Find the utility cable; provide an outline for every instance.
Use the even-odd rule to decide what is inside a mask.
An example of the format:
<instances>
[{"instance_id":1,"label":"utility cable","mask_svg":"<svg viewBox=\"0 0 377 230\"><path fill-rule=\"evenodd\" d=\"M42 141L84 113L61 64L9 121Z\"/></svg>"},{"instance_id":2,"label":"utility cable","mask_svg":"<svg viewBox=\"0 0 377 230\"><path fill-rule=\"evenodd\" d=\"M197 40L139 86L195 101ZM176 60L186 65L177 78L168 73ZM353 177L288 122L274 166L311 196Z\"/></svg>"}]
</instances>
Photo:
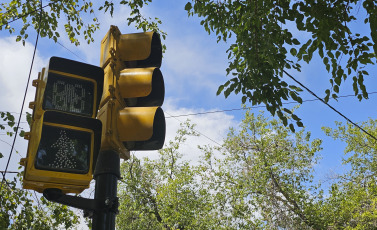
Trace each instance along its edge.
<instances>
[{"instance_id":1,"label":"utility cable","mask_svg":"<svg viewBox=\"0 0 377 230\"><path fill-rule=\"evenodd\" d=\"M74 55L81 60L85 62L85 60L69 49L58 41L55 42L57 43L64 48Z\"/></svg>"},{"instance_id":2,"label":"utility cable","mask_svg":"<svg viewBox=\"0 0 377 230\"><path fill-rule=\"evenodd\" d=\"M356 127L360 129L363 132L372 138L377 141L377 138L368 132L360 126L354 122L352 121L347 117L336 109L326 102L322 98L318 97L315 93L305 86L300 82L297 80L291 75L284 70L283 71L284 73L294 81L309 92L311 94L323 103L325 104L338 114Z\"/></svg>"},{"instance_id":3,"label":"utility cable","mask_svg":"<svg viewBox=\"0 0 377 230\"><path fill-rule=\"evenodd\" d=\"M266 106L250 106L252 107L239 108L227 109L211 111L202 112L186 114L173 115L168 117L164 117L167 118L182 117L189 116L202 115L214 113L228 112L244 110L247 109L263 108ZM353 94L350 94L346 95L341 95L337 97L339 98L343 98L352 97L356 96ZM319 99L308 99L302 101L303 103L306 102L319 101ZM284 102L281 104L299 104L299 103L295 101L290 101L292 102ZM377 94L377 92L371 92L367 95ZM10 112L8 113L19 114L19 112L18 112ZM22 123L28 123L26 122L19 122ZM1 125L8 125L6 124L0 124ZM5 111L0 111L1 112L7 112Z\"/></svg>"},{"instance_id":4,"label":"utility cable","mask_svg":"<svg viewBox=\"0 0 377 230\"><path fill-rule=\"evenodd\" d=\"M17 171L0 171L0 173L4 174L7 173L20 173Z\"/></svg>"},{"instance_id":5,"label":"utility cable","mask_svg":"<svg viewBox=\"0 0 377 230\"><path fill-rule=\"evenodd\" d=\"M216 141L209 137L205 135L196 129L194 127L193 129L201 135L208 139L209 140L215 143L219 146L221 147L222 145ZM177 118L168 113L164 111L164 113L168 114L169 116L175 119L181 123L183 121L181 121Z\"/></svg>"},{"instance_id":6,"label":"utility cable","mask_svg":"<svg viewBox=\"0 0 377 230\"><path fill-rule=\"evenodd\" d=\"M2 142L10 146L13 146L11 144L1 139L0 138L0 142ZM22 157L18 150L16 149L15 148L16 153L20 156ZM1 133L0 135L2 135Z\"/></svg>"},{"instance_id":7,"label":"utility cable","mask_svg":"<svg viewBox=\"0 0 377 230\"><path fill-rule=\"evenodd\" d=\"M35 45L34 49L28 78L25 91L23 100L22 104L18 121L17 126L15 131L15 135L13 141L13 142L8 159L5 170L4 170L0 191L1 192L5 178L6 173L9 166L10 161L13 151L15 143L17 136L20 123L22 115L23 109L25 102L29 84L33 67L36 51L38 42L40 29L40 25L42 18L42 14L43 10L42 5L42 0L41 1L40 14L39 23Z\"/></svg>"},{"instance_id":8,"label":"utility cable","mask_svg":"<svg viewBox=\"0 0 377 230\"><path fill-rule=\"evenodd\" d=\"M239 108L229 109L210 111L202 112L186 114L174 115L167 117L165 118L172 118L189 116L202 115L216 113L229 112L242 110L251 109L261 108L265 108L265 106L250 106L252 107ZM301 102L305 103L304 102L318 101L321 99L308 99ZM350 95L344 95L338 97L340 98L353 97L356 95L348 94ZM281 104L299 104L298 102L294 101L290 102L286 102ZM372 93L368 93L368 95L375 94L377 94L377 92L370 92Z\"/></svg>"}]
</instances>

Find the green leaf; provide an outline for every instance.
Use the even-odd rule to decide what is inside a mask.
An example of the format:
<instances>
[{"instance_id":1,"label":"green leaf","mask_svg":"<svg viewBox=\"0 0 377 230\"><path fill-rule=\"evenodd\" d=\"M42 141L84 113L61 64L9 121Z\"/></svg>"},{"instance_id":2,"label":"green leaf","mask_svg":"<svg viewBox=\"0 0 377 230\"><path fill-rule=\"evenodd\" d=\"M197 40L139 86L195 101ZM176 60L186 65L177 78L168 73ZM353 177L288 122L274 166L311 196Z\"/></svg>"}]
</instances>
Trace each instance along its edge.
<instances>
[{"instance_id":1,"label":"green leaf","mask_svg":"<svg viewBox=\"0 0 377 230\"><path fill-rule=\"evenodd\" d=\"M289 127L292 132L295 133L295 129L293 124L289 124Z\"/></svg>"},{"instance_id":2,"label":"green leaf","mask_svg":"<svg viewBox=\"0 0 377 230\"><path fill-rule=\"evenodd\" d=\"M294 45L300 45L300 43L297 39L293 39L292 42Z\"/></svg>"},{"instance_id":3,"label":"green leaf","mask_svg":"<svg viewBox=\"0 0 377 230\"><path fill-rule=\"evenodd\" d=\"M339 93L339 86L337 85L336 84L333 88L334 92Z\"/></svg>"},{"instance_id":4,"label":"green leaf","mask_svg":"<svg viewBox=\"0 0 377 230\"><path fill-rule=\"evenodd\" d=\"M283 108L284 111L289 114L292 114L292 111L286 108Z\"/></svg>"},{"instance_id":5,"label":"green leaf","mask_svg":"<svg viewBox=\"0 0 377 230\"><path fill-rule=\"evenodd\" d=\"M224 89L224 85L220 85L217 91L216 95L220 95L221 93Z\"/></svg>"},{"instance_id":6,"label":"green leaf","mask_svg":"<svg viewBox=\"0 0 377 230\"><path fill-rule=\"evenodd\" d=\"M191 2L189 2L185 5L185 9L186 11L190 11L192 8Z\"/></svg>"},{"instance_id":7,"label":"green leaf","mask_svg":"<svg viewBox=\"0 0 377 230\"><path fill-rule=\"evenodd\" d=\"M295 48L291 48L290 51L291 55L296 56L297 54L297 50Z\"/></svg>"}]
</instances>

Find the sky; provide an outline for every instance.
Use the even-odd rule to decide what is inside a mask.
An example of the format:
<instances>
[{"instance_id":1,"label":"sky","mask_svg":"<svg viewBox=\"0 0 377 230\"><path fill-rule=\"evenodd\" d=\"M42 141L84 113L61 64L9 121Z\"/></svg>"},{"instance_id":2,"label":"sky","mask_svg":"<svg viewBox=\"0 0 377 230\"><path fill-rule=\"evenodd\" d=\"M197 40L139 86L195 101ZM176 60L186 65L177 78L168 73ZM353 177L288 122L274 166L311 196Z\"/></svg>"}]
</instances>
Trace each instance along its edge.
<instances>
[{"instance_id":1,"label":"sky","mask_svg":"<svg viewBox=\"0 0 377 230\"><path fill-rule=\"evenodd\" d=\"M142 9L142 14L148 17L156 17L162 20L161 29L168 33L167 38L162 42L168 46L162 62L161 70L165 83L165 101L162 107L165 113L167 126L166 143L174 138L180 122L190 119L196 126L196 130L203 135L199 137L190 138L182 148L183 157L194 162L198 160L200 153L197 149L196 145L220 145L227 134L229 127L236 127L243 118L243 110L186 116L184 115L214 111L236 109L241 108L241 95L231 94L227 99L223 95L215 96L219 85L225 83L228 78L225 70L228 64L226 49L231 43L221 42L217 43L215 35L209 35L200 24L200 19L196 17L189 17L184 9L185 1L165 0L151 3ZM35 31L29 31L29 39L24 46L6 31L0 31L0 82L2 94L0 98L0 111L10 111L18 119L30 69L36 35ZM84 42L77 47L70 43L67 38L63 37L58 40L60 44L55 43L47 38L39 38L31 76L31 80L36 79L39 71L47 65L50 57L55 56L66 58L99 66L100 54L100 42L112 25L117 25L122 34L138 32L133 26L127 26L126 18L129 13L128 8L116 8L113 17L100 13L96 13L101 27L94 35L95 42L88 45ZM334 172L343 170L341 163L345 144L324 135L321 127L325 126L335 128L335 121L346 122L343 118L319 101L311 101L303 103L297 111L307 130L311 132L313 138L319 138L323 140L322 160L316 167L316 173L320 180L325 180ZM359 123L370 118L377 119L377 94L370 94L369 99L360 102L354 97L341 98L337 101L331 100L330 104L354 122ZM302 72L287 71L320 97L325 97L324 90L330 86L329 75L317 55L309 64L302 63ZM18 136L15 146L15 151L11 158L9 171L18 171L18 163L21 157L26 157L27 141ZM1 130L0 135L0 151L4 156L0 161L0 171L4 171L10 150L10 144L14 141ZM364 81L368 92L377 92L376 66L371 66L367 68L371 75ZM22 121L25 122L24 112L32 112L28 107L28 103L34 100L35 88L31 86L30 81L23 113ZM351 78L342 85L339 95L353 95ZM135 156L157 158L157 151L150 152L137 152ZM315 99L309 92L303 92L301 96L304 101ZM369 29L358 21L353 26L363 32ZM251 111L256 113L264 108L256 108ZM22 122L22 126L28 131L26 124ZM294 84L288 78L284 77L287 82ZM7 178L11 178L13 174L7 174ZM60 34L64 34L62 27ZM20 21L15 24L20 25ZM174 118L170 116L179 116Z\"/></svg>"}]
</instances>

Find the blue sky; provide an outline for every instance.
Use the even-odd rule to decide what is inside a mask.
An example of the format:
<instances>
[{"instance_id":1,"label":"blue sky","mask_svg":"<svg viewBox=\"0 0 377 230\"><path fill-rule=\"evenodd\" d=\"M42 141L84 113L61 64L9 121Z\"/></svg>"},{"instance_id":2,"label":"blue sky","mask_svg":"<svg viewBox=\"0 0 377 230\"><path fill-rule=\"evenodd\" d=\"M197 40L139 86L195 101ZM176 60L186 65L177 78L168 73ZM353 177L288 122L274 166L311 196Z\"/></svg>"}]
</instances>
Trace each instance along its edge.
<instances>
[{"instance_id":1,"label":"blue sky","mask_svg":"<svg viewBox=\"0 0 377 230\"><path fill-rule=\"evenodd\" d=\"M241 96L232 94L226 100L223 95L216 96L217 87L228 79L225 70L228 64L226 51L228 44L223 42L217 43L215 36L208 34L200 24L200 20L196 17L188 17L184 9L185 1L166 0L153 2L141 10L145 16L161 18L162 22L161 29L169 34L164 42L167 47L161 68L165 81L166 95L163 107L166 117L173 115L182 115L210 111L241 108ZM15 43L15 38L6 31L0 31L0 82L3 95L0 99L0 110L15 112L16 118L20 109L29 71L36 34L30 30L29 38L24 48L21 43ZM40 38L31 79L36 79L38 71L47 64L50 56L57 56L98 65L100 58L100 42L112 24L118 26L122 33L140 32L131 26L127 26L126 18L129 13L128 9L120 8L115 10L113 19L107 15L96 13L102 28L94 35L95 43L88 45L84 42L78 47L71 45L67 38L63 37L58 41L67 48L45 38ZM342 170L341 161L343 154L344 143L332 140L321 131L322 126L335 127L334 121L346 121L319 101L304 102L297 111L307 130L312 132L312 137L323 139L322 161L316 168L319 178L323 180L334 171ZM212 140L221 143L227 132L229 126L237 126L243 115L243 111L232 111L193 116L188 116L197 126L197 130L208 137L191 138L182 149L186 158L194 161L198 160L199 152L195 149L198 144L215 144ZM330 104L355 122L361 122L371 118L377 119L377 94L371 94L369 100L364 100L360 102L354 97L341 98L337 101L331 100ZM314 57L310 64L302 64L303 68L301 73L289 71L294 77L308 87L318 95L323 97L325 89L329 86L329 75L318 57ZM13 154L10 167L11 171L17 170L19 160L21 156L25 157L27 142L21 138L17 138L16 149L20 152ZM184 121L186 117L167 118L167 140L172 139L179 125L179 120ZM365 80L368 92L377 92L376 66L369 66L370 77ZM0 151L5 157L0 160L0 170L4 170L10 148L8 144L0 141ZM351 78L341 86L340 95L349 95L353 94ZM27 104L34 99L34 87L29 87L24 112L31 112ZM304 101L316 98L304 91L301 95ZM136 153L142 156L156 157L156 152ZM1 140L11 144L12 139L4 135L0 135ZM369 29L358 22L354 26L363 31ZM257 112L262 109L253 109ZM285 77L288 82L293 82ZM23 124L26 130L29 129Z\"/></svg>"}]
</instances>

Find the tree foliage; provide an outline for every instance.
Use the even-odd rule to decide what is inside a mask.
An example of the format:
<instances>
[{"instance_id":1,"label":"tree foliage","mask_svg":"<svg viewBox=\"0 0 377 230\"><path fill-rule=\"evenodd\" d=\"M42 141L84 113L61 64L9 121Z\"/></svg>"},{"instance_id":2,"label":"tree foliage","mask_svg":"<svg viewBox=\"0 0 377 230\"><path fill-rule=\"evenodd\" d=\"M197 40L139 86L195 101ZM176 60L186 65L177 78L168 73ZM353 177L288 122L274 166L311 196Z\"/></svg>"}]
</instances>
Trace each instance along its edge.
<instances>
[{"instance_id":1,"label":"tree foliage","mask_svg":"<svg viewBox=\"0 0 377 230\"><path fill-rule=\"evenodd\" d=\"M215 32L219 40L231 41L228 51L230 63L226 73L233 75L231 79L219 87L218 94L223 92L226 98L231 93L243 93L242 102L250 101L253 105L264 103L272 115L276 114L286 123L286 118L290 116L290 112L283 106L282 101L290 98L299 103L303 103L298 93L302 90L294 85L288 85L282 78L285 71L293 68L300 71L302 61L309 63L317 52L322 60L329 74L330 88L326 90L325 102L329 100L330 96L336 99L341 85L348 78L352 78L355 96L360 100L367 99L368 95L364 81L365 76L370 75L364 68L369 64L375 64L377 49L377 5L375 1L371 0L358 1L354 0L341 1L329 0L318 1L314 0L304 1L266 1L262 0L244 1L218 1L210 0L200 1L192 0L185 7L189 14L202 17L201 23L208 33ZM357 32L356 21L370 25L370 34L361 34ZM291 116L298 126L302 126L298 117ZM361 4L365 11L364 16L359 13ZM230 39L233 34L236 38ZM305 39L303 34L310 38Z\"/></svg>"},{"instance_id":2,"label":"tree foliage","mask_svg":"<svg viewBox=\"0 0 377 230\"><path fill-rule=\"evenodd\" d=\"M364 67L376 63L377 39L377 3L372 0L348 0L344 1L328 0L289 1L261 0L189 0L185 6L189 16L198 15L201 19L201 24L208 33L215 33L218 40L229 42L228 57L230 62L226 72L233 77L219 87L217 94L224 93L226 98L232 93L242 93L242 102L250 102L254 105L263 103L272 115L276 114L287 126L292 119L299 127L303 125L299 117L290 115L290 110L284 107L283 101L290 99L302 104L299 86L289 85L282 78L286 70L293 69L300 71L302 63L310 63L314 55L318 54L329 74L330 85L326 91L325 102L331 97L336 99L341 86L347 79L351 79L355 95L360 100L369 96L363 79L370 74ZM66 34L73 44L79 45L80 35L89 43L94 41L92 35L100 26L95 12L113 14L115 7L127 7L132 13L125 19L128 25L134 24L138 29L158 31L165 37L165 33L159 29L160 19L142 16L140 9L149 4L153 0L123 0L116 3L112 1L105 1L95 9L91 1L77 0L51 1L42 6L40 0L25 1L15 0L0 4L0 30L4 29L17 34L17 41L26 41L29 27L39 30L42 37L48 37L56 41L61 36L58 32L59 24L63 25ZM370 33L361 34L356 23L364 23L370 26ZM16 27L11 23L19 18L23 20L23 27ZM290 129L295 130L292 124Z\"/></svg>"},{"instance_id":3,"label":"tree foliage","mask_svg":"<svg viewBox=\"0 0 377 230\"><path fill-rule=\"evenodd\" d=\"M32 28L39 31L41 37L48 37L56 42L60 38L59 25L64 27L64 30L70 41L76 45L80 45L80 38L85 40L89 44L94 41L92 35L99 28L100 24L96 15L96 13L108 12L112 17L114 9L114 2L105 1L98 9L93 7L93 2L85 0L69 0L59 1L55 0L44 3L39 0L31 0L24 3L20 0L14 0L0 4L0 30L8 30L10 34L16 33L17 37L17 41L25 42L28 37L28 29ZM117 4L123 5L131 9L130 16L127 18L128 24L134 23L138 29L149 30L153 30L161 33L164 38L166 34L157 27L162 22L157 18L145 18L140 12L140 8L152 0L137 0L135 1L121 1ZM23 21L22 27L14 26L13 22L19 19Z\"/></svg>"},{"instance_id":4,"label":"tree foliage","mask_svg":"<svg viewBox=\"0 0 377 230\"><path fill-rule=\"evenodd\" d=\"M22 184L21 176L23 172L21 171L11 180L5 179L6 173L2 172L0 196L0 229L39 229L43 230L58 229L72 229L76 227L79 222L78 217L75 213L66 206L47 201L44 197L40 197L30 191L19 188L21 182ZM7 124L0 125L0 130L5 130L8 136L13 136L17 129L14 116L8 112L0 112L1 119ZM25 131L20 128L19 136L23 137ZM29 123L30 124L31 115L28 112L26 116ZM4 154L0 153L0 159L4 157Z\"/></svg>"},{"instance_id":5,"label":"tree foliage","mask_svg":"<svg viewBox=\"0 0 377 230\"><path fill-rule=\"evenodd\" d=\"M187 136L193 135L197 135L193 128L189 123L184 123L181 128L177 133L175 140L170 142L165 148L159 151L159 157L156 161L145 158L142 162L134 156L129 160L122 164L123 179L120 185L120 202L121 200L120 212L117 218L117 229L210 229L213 224L216 220L211 218L210 213L212 209L210 199L211 197L204 185L197 180L198 168L181 159L183 155L179 152L179 148L186 140Z\"/></svg>"},{"instance_id":6,"label":"tree foliage","mask_svg":"<svg viewBox=\"0 0 377 230\"><path fill-rule=\"evenodd\" d=\"M333 176L339 182L332 187L332 192L337 199L329 200L335 204L334 211L335 217L343 220L347 220L349 224L346 229L377 229L377 187L376 183L377 161L376 153L377 147L377 142L351 124L344 124L337 122L337 129L323 128L327 135L345 142L347 145L344 151L345 155L342 163L350 168L346 173ZM377 120L370 119L361 125L362 127L373 135L377 135L377 132L375 128L377 124Z\"/></svg>"},{"instance_id":7,"label":"tree foliage","mask_svg":"<svg viewBox=\"0 0 377 230\"><path fill-rule=\"evenodd\" d=\"M201 160L193 164L182 159L183 155L180 148L185 142L187 135L196 135L194 127L186 122L178 132L176 138L160 151L157 160L146 159L140 160L133 156L131 160L123 163L123 180L120 187L120 213L117 218L118 229L292 229L377 229L377 215L375 151L375 142L352 126L344 126L339 123L337 129L324 128L328 135L344 140L347 144L345 151L348 156L344 160L344 164L349 165L351 169L330 179L322 185L315 176L315 171L320 160L321 140L311 138L311 134L303 130L294 133L280 121L267 119L262 114L256 115L248 111L240 126L230 130L222 146L202 146L198 148L202 151ZM371 120L363 126L372 133L377 122Z\"/></svg>"},{"instance_id":8,"label":"tree foliage","mask_svg":"<svg viewBox=\"0 0 377 230\"><path fill-rule=\"evenodd\" d=\"M32 193L26 190L18 188L20 181L20 173L19 176L14 178L12 181L7 180L3 185L0 195L0 229L39 229L43 230L58 229L74 229L78 223L78 216L66 206L53 203L48 201L43 197L32 197Z\"/></svg>"}]
</instances>

